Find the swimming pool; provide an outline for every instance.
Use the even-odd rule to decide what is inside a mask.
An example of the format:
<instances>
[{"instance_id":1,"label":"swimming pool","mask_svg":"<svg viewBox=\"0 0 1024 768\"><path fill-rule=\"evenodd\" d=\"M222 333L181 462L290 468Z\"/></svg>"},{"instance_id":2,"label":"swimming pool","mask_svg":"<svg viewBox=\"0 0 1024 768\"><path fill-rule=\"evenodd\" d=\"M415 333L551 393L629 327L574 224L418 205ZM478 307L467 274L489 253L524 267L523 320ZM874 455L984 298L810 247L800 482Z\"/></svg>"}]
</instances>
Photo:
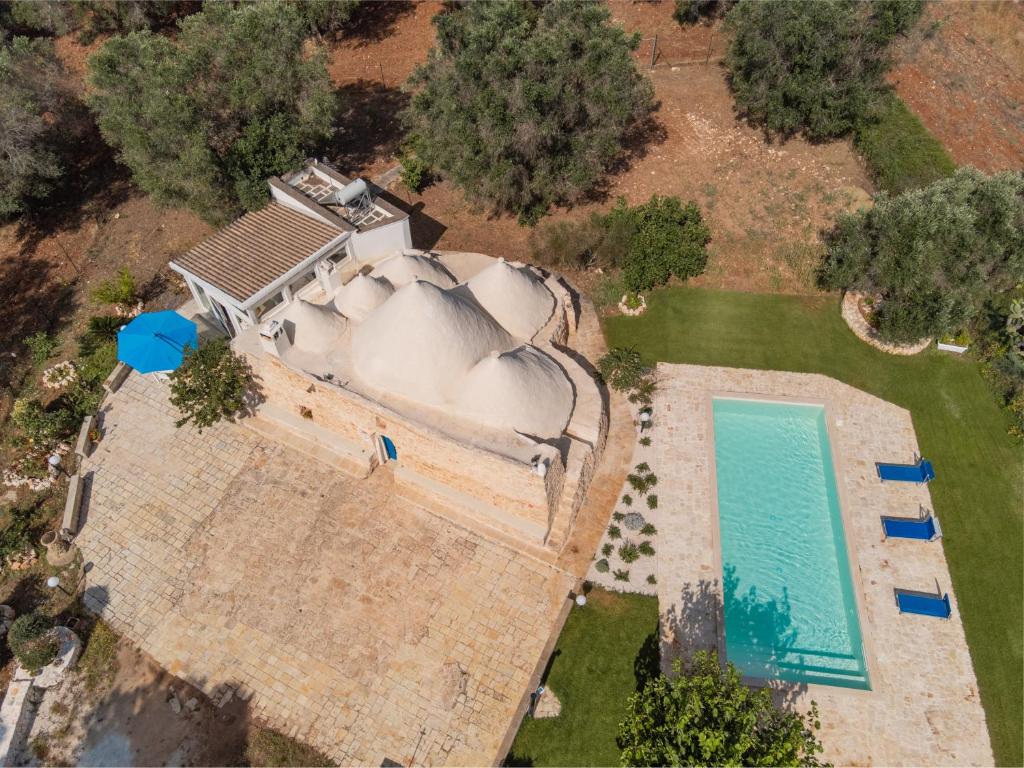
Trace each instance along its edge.
<instances>
[{"instance_id":1,"label":"swimming pool","mask_svg":"<svg viewBox=\"0 0 1024 768\"><path fill-rule=\"evenodd\" d=\"M869 684L825 415L824 406L717 397L713 399L716 477L723 578L726 658L749 677L867 689Z\"/></svg>"}]
</instances>

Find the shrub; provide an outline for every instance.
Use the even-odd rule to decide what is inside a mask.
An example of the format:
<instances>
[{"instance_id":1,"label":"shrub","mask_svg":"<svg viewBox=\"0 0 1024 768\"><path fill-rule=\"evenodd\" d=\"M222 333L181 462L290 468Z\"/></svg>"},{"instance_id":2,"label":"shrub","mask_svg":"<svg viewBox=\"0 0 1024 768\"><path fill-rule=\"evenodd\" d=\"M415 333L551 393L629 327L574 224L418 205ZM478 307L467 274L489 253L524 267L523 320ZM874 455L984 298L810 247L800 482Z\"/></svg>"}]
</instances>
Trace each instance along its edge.
<instances>
[{"instance_id":1,"label":"shrub","mask_svg":"<svg viewBox=\"0 0 1024 768\"><path fill-rule=\"evenodd\" d=\"M596 282L591 291L591 298L597 310L604 310L616 307L626 288L619 275L603 275Z\"/></svg>"},{"instance_id":2,"label":"shrub","mask_svg":"<svg viewBox=\"0 0 1024 768\"><path fill-rule=\"evenodd\" d=\"M612 519L616 522L621 522L625 516L624 512L614 511L612 514Z\"/></svg>"},{"instance_id":3,"label":"shrub","mask_svg":"<svg viewBox=\"0 0 1024 768\"><path fill-rule=\"evenodd\" d=\"M132 275L127 268L122 268L114 278L102 282L92 292L92 300L100 304L128 306L134 305L138 300L135 281Z\"/></svg>"},{"instance_id":4,"label":"shrub","mask_svg":"<svg viewBox=\"0 0 1024 768\"><path fill-rule=\"evenodd\" d=\"M35 365L40 365L45 362L53 355L59 344L57 340L45 332L41 331L28 337L23 341L28 350L32 360Z\"/></svg>"},{"instance_id":5,"label":"shrub","mask_svg":"<svg viewBox=\"0 0 1024 768\"><path fill-rule=\"evenodd\" d=\"M640 438L639 443L641 446L648 447L651 445L651 440L650 436L645 436Z\"/></svg>"},{"instance_id":6,"label":"shrub","mask_svg":"<svg viewBox=\"0 0 1024 768\"><path fill-rule=\"evenodd\" d=\"M124 319L116 315L96 315L89 318L86 331L79 340L79 344L87 343L93 345L99 342L115 340L118 332L125 323ZM80 355L83 353L80 346Z\"/></svg>"},{"instance_id":7,"label":"shrub","mask_svg":"<svg viewBox=\"0 0 1024 768\"><path fill-rule=\"evenodd\" d=\"M170 375L170 401L180 412L181 418L176 421L176 426L180 427L191 422L200 430L225 419L231 421L238 413L246 408L248 398L255 393L255 377L247 361L232 351L227 341L222 338L200 343L199 348L188 348L180 367Z\"/></svg>"},{"instance_id":8,"label":"shrub","mask_svg":"<svg viewBox=\"0 0 1024 768\"><path fill-rule=\"evenodd\" d=\"M615 540L621 538L621 530L619 526L615 525L610 525L608 529L608 535L610 539Z\"/></svg>"},{"instance_id":9,"label":"shrub","mask_svg":"<svg viewBox=\"0 0 1024 768\"><path fill-rule=\"evenodd\" d=\"M344 29L349 25L356 10L360 4L360 0L293 0L295 6L312 33L323 35L336 34Z\"/></svg>"},{"instance_id":10,"label":"shrub","mask_svg":"<svg viewBox=\"0 0 1024 768\"><path fill-rule=\"evenodd\" d=\"M859 2L855 0L767 2L742 0L728 13L727 22L733 33L725 61L738 111L749 120L764 126L767 131L787 136L802 131L815 141L849 133L885 92L884 76L890 65L889 43L895 36L907 30L922 12L923 0Z\"/></svg>"},{"instance_id":11,"label":"shrub","mask_svg":"<svg viewBox=\"0 0 1024 768\"><path fill-rule=\"evenodd\" d=\"M646 556L652 556L655 554L655 550L653 546L650 541L645 540L638 546L638 550L639 554Z\"/></svg>"},{"instance_id":12,"label":"shrub","mask_svg":"<svg viewBox=\"0 0 1024 768\"><path fill-rule=\"evenodd\" d=\"M614 546L610 542L606 542L602 547L601 551L603 556L607 558L612 554L614 550Z\"/></svg>"},{"instance_id":13,"label":"shrub","mask_svg":"<svg viewBox=\"0 0 1024 768\"><path fill-rule=\"evenodd\" d=\"M633 348L621 348L617 347L610 350L598 361L598 369L603 379L614 389L620 391L628 391L634 389L649 372L649 368L644 364L638 351Z\"/></svg>"},{"instance_id":14,"label":"shrub","mask_svg":"<svg viewBox=\"0 0 1024 768\"><path fill-rule=\"evenodd\" d=\"M523 222L534 222L552 205L574 203L591 190L620 155L626 135L653 108L653 87L638 71L632 57L640 35L627 36L620 26L610 23L610 11L595 3L565 2L536 5L511 1L462 4L434 18L437 42L424 64L418 67L408 82L414 94L404 119L421 157L475 200L518 215Z\"/></svg>"},{"instance_id":15,"label":"shrub","mask_svg":"<svg viewBox=\"0 0 1024 768\"><path fill-rule=\"evenodd\" d=\"M429 165L409 146L403 148L399 158L402 169L400 175L401 182L410 191L418 193L426 186L429 179L430 171Z\"/></svg>"},{"instance_id":16,"label":"shrub","mask_svg":"<svg viewBox=\"0 0 1024 768\"><path fill-rule=\"evenodd\" d=\"M649 574L646 579L647 583L653 585L657 584L657 580L655 575L653 574Z\"/></svg>"},{"instance_id":17,"label":"shrub","mask_svg":"<svg viewBox=\"0 0 1024 768\"><path fill-rule=\"evenodd\" d=\"M628 582L630 579L630 574L629 570L622 569L618 569L613 572L614 581Z\"/></svg>"},{"instance_id":18,"label":"shrub","mask_svg":"<svg viewBox=\"0 0 1024 768\"><path fill-rule=\"evenodd\" d=\"M45 448L51 446L74 430L74 414L66 409L58 408L47 410L36 398L18 398L12 407L11 418L14 423L33 444Z\"/></svg>"},{"instance_id":19,"label":"shrub","mask_svg":"<svg viewBox=\"0 0 1024 768\"><path fill-rule=\"evenodd\" d=\"M652 510L658 508L658 496L655 494L651 494L646 498L647 506Z\"/></svg>"},{"instance_id":20,"label":"shrub","mask_svg":"<svg viewBox=\"0 0 1024 768\"><path fill-rule=\"evenodd\" d=\"M876 196L873 208L842 216L826 239L828 248L819 271L819 285L833 289L851 289L880 294L883 302L873 310L879 336L888 341L904 343L965 328L981 313L986 301L1024 280L1024 172L1004 172L990 177L972 168L961 168L953 177L934 182L926 188L891 197L884 192Z\"/></svg>"},{"instance_id":21,"label":"shrub","mask_svg":"<svg viewBox=\"0 0 1024 768\"><path fill-rule=\"evenodd\" d=\"M632 232L623 261L622 277L627 289L638 292L663 285L673 276L684 280L703 273L707 262L706 244L710 241L710 231L704 223L698 205L692 201L683 204L678 197L653 195L647 203L629 209L622 198L609 215L610 227L618 220L624 220L623 226Z\"/></svg>"},{"instance_id":22,"label":"shrub","mask_svg":"<svg viewBox=\"0 0 1024 768\"><path fill-rule=\"evenodd\" d=\"M751 689L743 684L739 673L731 663L723 668L714 652L697 651L686 668L679 659L673 663L673 676L659 675L629 697L626 715L620 723L618 737L622 765L749 765L812 766L821 764L817 758L823 749L814 732L820 727L814 703L806 717L775 707L770 688Z\"/></svg>"},{"instance_id":23,"label":"shrub","mask_svg":"<svg viewBox=\"0 0 1024 768\"><path fill-rule=\"evenodd\" d=\"M588 218L580 221L559 219L543 221L532 230L529 239L529 246L535 262L570 269L586 269L598 266L607 267L617 266L617 259L601 247L606 237L606 229L600 216L595 214ZM621 293L613 298L617 302Z\"/></svg>"},{"instance_id":24,"label":"shrub","mask_svg":"<svg viewBox=\"0 0 1024 768\"><path fill-rule=\"evenodd\" d=\"M633 500L632 496L628 494L624 494L622 498L622 503L628 507L632 505Z\"/></svg>"},{"instance_id":25,"label":"shrub","mask_svg":"<svg viewBox=\"0 0 1024 768\"><path fill-rule=\"evenodd\" d=\"M607 573L610 567L607 558L602 558L595 563L595 569L600 573Z\"/></svg>"},{"instance_id":26,"label":"shrub","mask_svg":"<svg viewBox=\"0 0 1024 768\"><path fill-rule=\"evenodd\" d=\"M0 531L0 568L4 565L10 557L24 552L31 542L31 524L33 511L31 507L22 508L14 507L6 511L7 523Z\"/></svg>"},{"instance_id":27,"label":"shrub","mask_svg":"<svg viewBox=\"0 0 1024 768\"><path fill-rule=\"evenodd\" d=\"M638 531L643 535L653 536L657 534L657 529L653 524L647 523Z\"/></svg>"},{"instance_id":28,"label":"shrub","mask_svg":"<svg viewBox=\"0 0 1024 768\"><path fill-rule=\"evenodd\" d=\"M637 545L630 541L627 541L618 547L618 554L624 563L630 564L640 558L640 554Z\"/></svg>"},{"instance_id":29,"label":"shrub","mask_svg":"<svg viewBox=\"0 0 1024 768\"><path fill-rule=\"evenodd\" d=\"M59 645L53 633L54 621L49 617L36 611L18 617L12 625L8 633L8 644L21 665L32 672L36 672L50 663L55 659L59 650Z\"/></svg>"},{"instance_id":30,"label":"shrub","mask_svg":"<svg viewBox=\"0 0 1024 768\"><path fill-rule=\"evenodd\" d=\"M645 474L650 472L650 468L649 464L645 462L637 463L634 468L636 472Z\"/></svg>"},{"instance_id":31,"label":"shrub","mask_svg":"<svg viewBox=\"0 0 1024 768\"><path fill-rule=\"evenodd\" d=\"M673 13L673 17L679 24L691 24L697 22L703 17L708 17L713 15L719 5L719 0L675 0L675 4Z\"/></svg>"},{"instance_id":32,"label":"shrub","mask_svg":"<svg viewBox=\"0 0 1024 768\"><path fill-rule=\"evenodd\" d=\"M950 176L955 172L956 166L946 149L894 93L889 93L879 103L876 114L860 123L855 132L855 145L865 159L874 181L880 189L893 194L924 187L933 182Z\"/></svg>"}]
</instances>

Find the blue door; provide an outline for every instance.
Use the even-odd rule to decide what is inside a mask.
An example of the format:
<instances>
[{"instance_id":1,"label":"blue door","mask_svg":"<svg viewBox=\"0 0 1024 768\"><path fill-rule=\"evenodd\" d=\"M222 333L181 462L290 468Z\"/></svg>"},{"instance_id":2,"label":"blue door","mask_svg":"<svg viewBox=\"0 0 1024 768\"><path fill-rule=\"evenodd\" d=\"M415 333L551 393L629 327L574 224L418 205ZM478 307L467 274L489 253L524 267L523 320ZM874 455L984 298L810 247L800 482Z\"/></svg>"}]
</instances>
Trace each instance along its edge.
<instances>
[{"instance_id":1,"label":"blue door","mask_svg":"<svg viewBox=\"0 0 1024 768\"><path fill-rule=\"evenodd\" d=\"M397 452L393 442L388 436L383 436L381 437L388 460L397 460Z\"/></svg>"}]
</instances>

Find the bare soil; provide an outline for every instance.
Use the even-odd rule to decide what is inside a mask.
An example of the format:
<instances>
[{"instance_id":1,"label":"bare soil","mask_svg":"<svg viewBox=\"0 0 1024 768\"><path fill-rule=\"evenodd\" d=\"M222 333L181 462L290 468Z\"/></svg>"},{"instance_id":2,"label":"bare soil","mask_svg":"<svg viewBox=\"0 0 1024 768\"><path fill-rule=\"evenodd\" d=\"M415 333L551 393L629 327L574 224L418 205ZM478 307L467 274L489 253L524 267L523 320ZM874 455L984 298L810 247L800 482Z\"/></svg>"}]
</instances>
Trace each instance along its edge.
<instances>
[{"instance_id":1,"label":"bare soil","mask_svg":"<svg viewBox=\"0 0 1024 768\"><path fill-rule=\"evenodd\" d=\"M1021 169L1024 165L1024 5L1017 1L929 3L921 20L911 35L899 45L897 63L889 77L900 96L933 134L939 138L959 165L972 165L987 172Z\"/></svg>"}]
</instances>

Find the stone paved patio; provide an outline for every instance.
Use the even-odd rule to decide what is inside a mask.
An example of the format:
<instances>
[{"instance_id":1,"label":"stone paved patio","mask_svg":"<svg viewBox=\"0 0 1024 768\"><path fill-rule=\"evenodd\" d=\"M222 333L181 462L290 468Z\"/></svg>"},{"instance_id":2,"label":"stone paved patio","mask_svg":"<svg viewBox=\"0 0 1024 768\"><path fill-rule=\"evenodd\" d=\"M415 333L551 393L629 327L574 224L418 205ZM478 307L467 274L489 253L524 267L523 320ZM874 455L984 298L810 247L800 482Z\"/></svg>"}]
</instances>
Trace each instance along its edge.
<instances>
[{"instance_id":1,"label":"stone paved patio","mask_svg":"<svg viewBox=\"0 0 1024 768\"><path fill-rule=\"evenodd\" d=\"M721 594L716 532L710 493L710 399L713 392L825 400L831 409L830 433L857 596L872 689L868 693L820 685L787 688L778 693L791 705L805 711L813 698L820 707L825 758L838 765L992 765L993 759L977 686L941 543L882 539L879 515L915 516L920 505L932 509L927 486L879 482L873 463L879 460L909 462L918 448L909 412L821 375L659 364L655 411L654 467L659 477L658 591L663 631L663 664L696 648L718 646ZM950 621L900 615L894 603L893 587L935 592L936 580L943 591L949 591L954 609ZM935 482L944 482L940 465Z\"/></svg>"},{"instance_id":2,"label":"stone paved patio","mask_svg":"<svg viewBox=\"0 0 1024 768\"><path fill-rule=\"evenodd\" d=\"M575 580L570 573L534 560L419 509L393 495L388 471L360 482L237 425L220 425L202 432L175 428L164 384L133 374L104 409L105 436L82 470L93 473L80 546L91 567L86 582L86 602L166 668L220 699L232 694L248 699L253 715L321 747L338 762L380 765L386 758L399 763L469 765L493 763Z\"/></svg>"}]
</instances>

